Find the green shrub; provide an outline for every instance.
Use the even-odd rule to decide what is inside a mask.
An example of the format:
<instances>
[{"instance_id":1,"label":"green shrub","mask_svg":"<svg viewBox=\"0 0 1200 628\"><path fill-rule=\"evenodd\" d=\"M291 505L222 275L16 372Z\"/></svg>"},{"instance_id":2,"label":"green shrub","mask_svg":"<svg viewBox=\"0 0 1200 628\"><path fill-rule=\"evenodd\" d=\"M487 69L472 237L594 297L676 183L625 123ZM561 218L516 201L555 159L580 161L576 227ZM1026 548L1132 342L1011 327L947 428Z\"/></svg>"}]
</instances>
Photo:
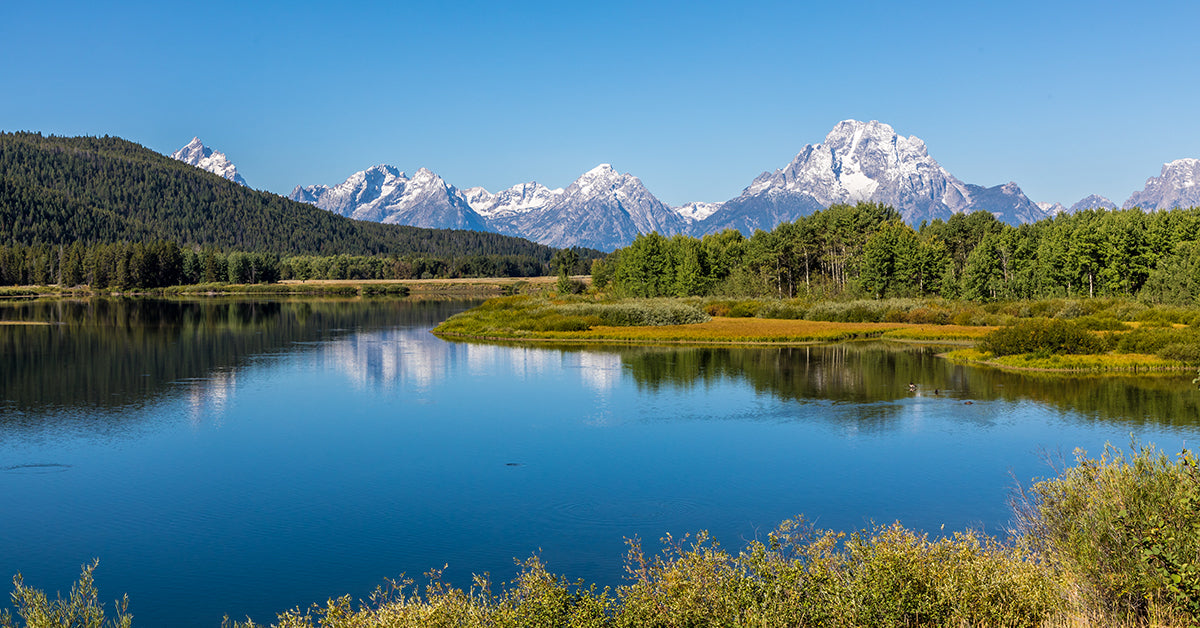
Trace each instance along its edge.
<instances>
[{"instance_id":1,"label":"green shrub","mask_svg":"<svg viewBox=\"0 0 1200 628\"><path fill-rule=\"evenodd\" d=\"M711 316L730 317L739 317L743 318L756 316L763 306L762 302L755 300L727 300L713 301L704 305L704 311Z\"/></svg>"},{"instance_id":2,"label":"green shrub","mask_svg":"<svg viewBox=\"0 0 1200 628\"><path fill-rule=\"evenodd\" d=\"M1106 350L1105 342L1075 322L1053 319L1031 319L1017 322L988 333L980 341L980 349L998 356L1032 353L1053 354L1091 354L1100 353Z\"/></svg>"},{"instance_id":3,"label":"green shrub","mask_svg":"<svg viewBox=\"0 0 1200 628\"><path fill-rule=\"evenodd\" d=\"M762 304L760 302L747 300L735 303L730 309L728 316L733 317L744 318L755 317L761 309Z\"/></svg>"},{"instance_id":4,"label":"green shrub","mask_svg":"<svg viewBox=\"0 0 1200 628\"><path fill-rule=\"evenodd\" d=\"M1109 445L1098 460L1077 451L1076 465L1062 472L1058 478L1034 484L1026 501L1018 504L1018 517L1026 539L1072 581L1078 583L1078 591L1094 616L1114 617L1127 621L1144 619L1155 604L1165 606L1173 613L1190 617L1193 623L1200 620L1200 479L1196 456L1185 449L1174 461L1152 447L1141 448L1130 458Z\"/></svg>"},{"instance_id":5,"label":"green shrub","mask_svg":"<svg viewBox=\"0 0 1200 628\"><path fill-rule=\"evenodd\" d=\"M1140 312L1135 319L1146 324L1152 324L1160 326L1169 326L1173 324L1189 324L1196 317L1196 312L1194 308L1190 308L1163 306L1159 306Z\"/></svg>"},{"instance_id":6,"label":"green shrub","mask_svg":"<svg viewBox=\"0 0 1200 628\"><path fill-rule=\"evenodd\" d=\"M673 300L654 300L641 299L614 303L583 303L555 306L548 309L564 316L582 317L592 321L594 325L621 326L658 326L702 323L711 319L699 308L692 304Z\"/></svg>"},{"instance_id":7,"label":"green shrub","mask_svg":"<svg viewBox=\"0 0 1200 628\"><path fill-rule=\"evenodd\" d=\"M1166 345L1157 351L1156 355L1165 359L1171 360L1175 360L1189 364L1200 364L1200 343L1194 343L1175 342Z\"/></svg>"},{"instance_id":8,"label":"green shrub","mask_svg":"<svg viewBox=\"0 0 1200 628\"><path fill-rule=\"evenodd\" d=\"M945 325L951 323L951 312L945 309L933 306L921 306L908 312L907 318L904 322L916 324L922 324Z\"/></svg>"},{"instance_id":9,"label":"green shrub","mask_svg":"<svg viewBox=\"0 0 1200 628\"><path fill-rule=\"evenodd\" d=\"M1040 564L1019 550L972 531L934 540L895 524L855 533L848 538L839 533L809 529L802 519L785 521L765 542L755 541L737 556L723 551L703 533L677 541L668 537L661 555L647 558L638 542L632 542L626 567L634 583L619 589L618 626L943 626L972 625L1039 626L1060 606L1060 591Z\"/></svg>"},{"instance_id":10,"label":"green shrub","mask_svg":"<svg viewBox=\"0 0 1200 628\"><path fill-rule=\"evenodd\" d=\"M107 621L95 587L93 573L99 562L94 560L90 565L84 565L79 579L72 587L69 596L66 600L59 597L51 601L43 591L25 586L20 573L13 578L14 590L11 596L21 622L15 623L9 611L5 610L0 614L0 627L11 628L22 626L26 628L103 628L109 626L120 628L129 628L133 617L127 613L128 601L127 596L115 603L115 617Z\"/></svg>"},{"instance_id":11,"label":"green shrub","mask_svg":"<svg viewBox=\"0 0 1200 628\"><path fill-rule=\"evenodd\" d=\"M695 306L671 302L653 301L651 302L641 302L621 303L601 306L597 313L604 325L617 326L653 326L694 324L709 321L709 316Z\"/></svg>"},{"instance_id":12,"label":"green shrub","mask_svg":"<svg viewBox=\"0 0 1200 628\"><path fill-rule=\"evenodd\" d=\"M1122 331L1130 329L1128 325L1110 316L1097 315L1093 314L1077 318L1074 322L1082 328L1092 331Z\"/></svg>"},{"instance_id":13,"label":"green shrub","mask_svg":"<svg viewBox=\"0 0 1200 628\"><path fill-rule=\"evenodd\" d=\"M1055 314L1055 318L1068 320L1080 318L1088 313L1084 306L1078 301L1071 300L1065 303L1061 309Z\"/></svg>"},{"instance_id":14,"label":"green shrub","mask_svg":"<svg viewBox=\"0 0 1200 628\"><path fill-rule=\"evenodd\" d=\"M781 301L773 301L765 304L758 310L757 317L767 319L784 319L793 320L804 319L806 316L806 309L801 304Z\"/></svg>"},{"instance_id":15,"label":"green shrub","mask_svg":"<svg viewBox=\"0 0 1200 628\"><path fill-rule=\"evenodd\" d=\"M1126 353L1158 354L1170 345L1200 345L1200 330L1189 328L1158 327L1142 326L1127 333L1121 334L1116 343L1117 350Z\"/></svg>"}]
</instances>

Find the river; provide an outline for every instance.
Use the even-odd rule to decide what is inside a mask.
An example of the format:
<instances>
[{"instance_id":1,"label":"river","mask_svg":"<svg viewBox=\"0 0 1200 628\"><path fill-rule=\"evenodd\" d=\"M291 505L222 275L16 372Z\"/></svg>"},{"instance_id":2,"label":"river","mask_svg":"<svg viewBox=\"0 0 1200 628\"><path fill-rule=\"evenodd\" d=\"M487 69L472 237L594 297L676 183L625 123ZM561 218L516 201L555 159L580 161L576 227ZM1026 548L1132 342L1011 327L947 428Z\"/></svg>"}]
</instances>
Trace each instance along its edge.
<instances>
[{"instance_id":1,"label":"river","mask_svg":"<svg viewBox=\"0 0 1200 628\"><path fill-rule=\"evenodd\" d=\"M817 526L847 531L894 521L935 534L972 527L1003 536L1012 521L1007 501L1015 485L1055 474L1048 462L1070 460L1076 446L1097 454L1107 441L1125 448L1134 440L1174 452L1200 438L1200 398L1188 376L1107 378L1027 376L949 364L930 346L861 343L785 348L550 347L444 342L428 330L471 302L424 300L95 300L8 303L0 310L0 535L0 576L22 573L27 585L65 593L85 562L101 560L96 575L102 601L129 594L136 625L219 626L223 615L269 623L276 612L346 594L362 599L386 579L444 567L451 584L469 586L471 573L489 572L499 582L516 574L515 563L537 552L553 572L606 585L622 584L625 540L707 530L732 551L801 512Z\"/></svg>"}]
</instances>

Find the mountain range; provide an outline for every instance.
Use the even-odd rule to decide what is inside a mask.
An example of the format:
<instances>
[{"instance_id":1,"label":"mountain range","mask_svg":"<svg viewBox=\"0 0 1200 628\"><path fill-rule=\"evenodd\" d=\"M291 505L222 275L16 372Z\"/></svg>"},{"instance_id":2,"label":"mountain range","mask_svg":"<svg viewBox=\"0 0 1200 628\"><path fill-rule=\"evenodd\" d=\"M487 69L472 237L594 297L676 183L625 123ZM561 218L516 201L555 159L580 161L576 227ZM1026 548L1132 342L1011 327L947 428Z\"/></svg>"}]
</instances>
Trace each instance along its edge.
<instances>
[{"instance_id":1,"label":"mountain range","mask_svg":"<svg viewBox=\"0 0 1200 628\"><path fill-rule=\"evenodd\" d=\"M557 247L581 246L609 250L625 246L641 233L704 235L732 227L747 235L839 203L873 202L893 206L909 225L984 210L1008 224L1025 224L1063 213L1095 208L1117 208L1111 200L1093 194L1071 205L1032 202L1014 181L990 187L961 182L931 157L922 139L898 135L891 126L877 121L842 120L819 143L806 145L786 167L758 175L738 197L722 202L695 202L672 208L658 200L637 177L601 163L565 188L553 189L533 181L493 193L479 186L459 190L423 167L411 177L391 166L380 165L355 173L340 184L297 186L288 197L358 220L426 227L490 231L517 236ZM1164 164L1160 176L1148 179L1144 189L1133 194L1122 206L1152 209L1200 205L1200 159L1183 159ZM241 178L226 157L194 140L172 156L234 180Z\"/></svg>"}]
</instances>

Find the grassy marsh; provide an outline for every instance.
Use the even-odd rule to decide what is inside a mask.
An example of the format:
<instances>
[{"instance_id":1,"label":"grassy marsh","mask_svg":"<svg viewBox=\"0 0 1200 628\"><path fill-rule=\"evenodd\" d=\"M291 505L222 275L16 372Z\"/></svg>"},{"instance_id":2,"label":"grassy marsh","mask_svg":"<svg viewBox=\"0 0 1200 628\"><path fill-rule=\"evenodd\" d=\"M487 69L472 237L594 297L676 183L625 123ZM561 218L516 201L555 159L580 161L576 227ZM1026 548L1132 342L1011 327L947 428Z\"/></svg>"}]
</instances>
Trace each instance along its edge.
<instances>
[{"instance_id":1,"label":"grassy marsh","mask_svg":"<svg viewBox=\"0 0 1200 628\"><path fill-rule=\"evenodd\" d=\"M648 344L795 344L873 339L977 346L947 354L953 360L1016 369L1070 372L1147 372L1185 369L1200 363L1200 310L1194 308L1154 307L1109 298L1086 301L1060 300L982 304L961 301L898 299L872 301L818 302L684 298L632 299L614 300L591 296L550 297L525 294L495 299L441 323L433 333L452 338L554 342L602 342Z\"/></svg>"}]
</instances>

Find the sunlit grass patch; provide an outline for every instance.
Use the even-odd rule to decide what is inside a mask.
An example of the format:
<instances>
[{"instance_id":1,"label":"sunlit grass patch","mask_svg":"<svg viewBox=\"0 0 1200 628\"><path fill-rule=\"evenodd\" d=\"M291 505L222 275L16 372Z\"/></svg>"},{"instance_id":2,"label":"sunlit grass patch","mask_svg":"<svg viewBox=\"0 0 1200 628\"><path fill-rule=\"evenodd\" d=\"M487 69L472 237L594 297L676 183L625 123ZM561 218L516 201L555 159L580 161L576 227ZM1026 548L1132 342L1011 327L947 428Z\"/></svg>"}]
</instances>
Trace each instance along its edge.
<instances>
[{"instance_id":1,"label":"sunlit grass patch","mask_svg":"<svg viewBox=\"0 0 1200 628\"><path fill-rule=\"evenodd\" d=\"M1155 355L1111 353L1074 355L1029 353L996 357L988 352L973 348L965 348L943 354L946 358L956 362L972 362L1013 369L1102 373L1107 372L1139 372L1172 371L1191 368L1181 361L1166 359Z\"/></svg>"},{"instance_id":2,"label":"sunlit grass patch","mask_svg":"<svg viewBox=\"0 0 1200 628\"><path fill-rule=\"evenodd\" d=\"M580 337L607 339L694 342L775 343L820 342L875 338L890 330L895 329L898 325L882 323L842 323L796 320L715 317L706 323L661 327L596 327Z\"/></svg>"},{"instance_id":3,"label":"sunlit grass patch","mask_svg":"<svg viewBox=\"0 0 1200 628\"><path fill-rule=\"evenodd\" d=\"M474 310L452 317L435 329L435 333L472 337L567 341L662 342L703 343L783 343L826 342L873 338L905 326L897 323L854 323L777 319L715 317L710 319L688 302L668 300L610 303L565 302L558 304L522 296L494 299Z\"/></svg>"},{"instance_id":4,"label":"sunlit grass patch","mask_svg":"<svg viewBox=\"0 0 1200 628\"><path fill-rule=\"evenodd\" d=\"M975 341L997 327L985 326L939 325L927 324L906 326L885 332L882 337L886 339L924 341Z\"/></svg>"}]
</instances>

